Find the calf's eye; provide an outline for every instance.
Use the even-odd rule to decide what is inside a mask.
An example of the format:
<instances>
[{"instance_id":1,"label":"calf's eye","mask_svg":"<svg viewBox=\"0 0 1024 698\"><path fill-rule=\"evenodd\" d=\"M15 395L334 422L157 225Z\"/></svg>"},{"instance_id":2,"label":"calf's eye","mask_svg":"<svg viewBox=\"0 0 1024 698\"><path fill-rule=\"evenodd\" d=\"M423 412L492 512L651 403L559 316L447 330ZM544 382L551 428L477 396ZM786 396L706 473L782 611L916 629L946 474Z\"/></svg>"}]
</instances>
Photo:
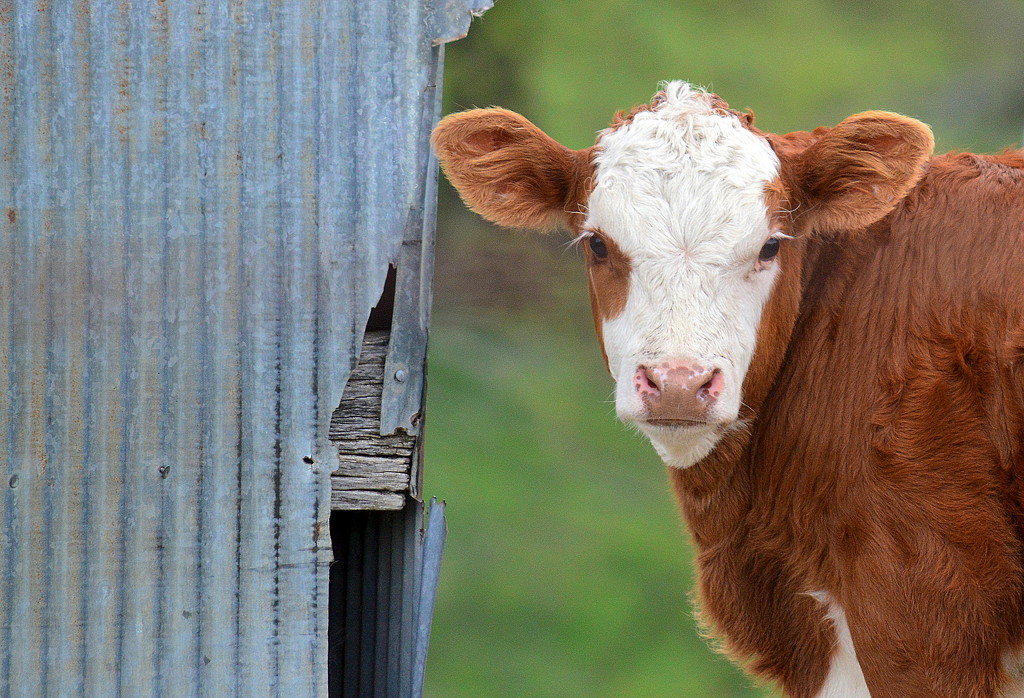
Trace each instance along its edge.
<instances>
[{"instance_id":1,"label":"calf's eye","mask_svg":"<svg viewBox=\"0 0 1024 698\"><path fill-rule=\"evenodd\" d=\"M588 237L588 244L593 255L600 260L606 259L608 255L607 247L603 239L595 234Z\"/></svg>"},{"instance_id":2,"label":"calf's eye","mask_svg":"<svg viewBox=\"0 0 1024 698\"><path fill-rule=\"evenodd\" d=\"M758 258L760 262L766 262L770 261L776 257L779 251L780 245L780 239L772 237L766 242L760 250Z\"/></svg>"}]
</instances>

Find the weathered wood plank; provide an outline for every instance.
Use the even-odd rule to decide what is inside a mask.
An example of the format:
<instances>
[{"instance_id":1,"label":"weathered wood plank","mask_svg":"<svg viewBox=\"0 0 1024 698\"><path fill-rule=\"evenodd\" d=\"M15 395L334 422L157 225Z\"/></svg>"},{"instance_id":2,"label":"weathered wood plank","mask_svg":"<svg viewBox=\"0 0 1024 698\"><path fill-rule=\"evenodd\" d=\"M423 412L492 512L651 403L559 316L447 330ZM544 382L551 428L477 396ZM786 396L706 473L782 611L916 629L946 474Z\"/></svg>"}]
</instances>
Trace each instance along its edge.
<instances>
[{"instance_id":1,"label":"weathered wood plank","mask_svg":"<svg viewBox=\"0 0 1024 698\"><path fill-rule=\"evenodd\" d=\"M345 462L364 462L382 460L394 460L407 463L412 449L404 445L386 444L375 444L371 440L355 441L356 448L347 449L344 453L339 452L340 468L345 469Z\"/></svg>"},{"instance_id":2,"label":"weathered wood plank","mask_svg":"<svg viewBox=\"0 0 1024 698\"><path fill-rule=\"evenodd\" d=\"M332 488L331 503L333 510L399 510L404 508L406 496L400 493L358 490L336 490Z\"/></svg>"},{"instance_id":3,"label":"weathered wood plank","mask_svg":"<svg viewBox=\"0 0 1024 698\"><path fill-rule=\"evenodd\" d=\"M341 463L341 467L333 474L339 476L367 476L374 473L408 473L408 463L399 459L380 458L369 456L365 457L359 456L345 456L345 460Z\"/></svg>"},{"instance_id":4,"label":"weathered wood plank","mask_svg":"<svg viewBox=\"0 0 1024 698\"><path fill-rule=\"evenodd\" d=\"M403 433L384 436L380 434L381 399L385 377L384 368L388 349L389 333L385 331L369 331L365 335L358 364L350 376L339 407L333 414L329 434L338 449L338 468L332 475L332 509L360 509L389 510L402 509L410 484L410 475L417 438Z\"/></svg>"},{"instance_id":5,"label":"weathered wood plank","mask_svg":"<svg viewBox=\"0 0 1024 698\"><path fill-rule=\"evenodd\" d=\"M375 490L397 492L402 492L408 490L409 480L408 472L403 473L387 472L379 472L360 476L340 475L332 475L332 489L345 490Z\"/></svg>"}]
</instances>

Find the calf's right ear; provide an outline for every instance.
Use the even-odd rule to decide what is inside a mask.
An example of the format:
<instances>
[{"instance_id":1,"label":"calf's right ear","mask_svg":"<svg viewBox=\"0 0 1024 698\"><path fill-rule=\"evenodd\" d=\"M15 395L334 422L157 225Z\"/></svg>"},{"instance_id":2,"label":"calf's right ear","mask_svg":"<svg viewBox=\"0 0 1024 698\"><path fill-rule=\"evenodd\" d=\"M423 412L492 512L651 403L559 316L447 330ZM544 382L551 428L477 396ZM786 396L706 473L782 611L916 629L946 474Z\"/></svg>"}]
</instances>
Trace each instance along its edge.
<instances>
[{"instance_id":1,"label":"calf's right ear","mask_svg":"<svg viewBox=\"0 0 1024 698\"><path fill-rule=\"evenodd\" d=\"M575 151L558 143L521 115L504 109L492 108L471 110L450 115L443 119L433 132L432 141L444 172L471 209L499 225L544 230L567 225L572 215L582 215L580 209L592 170L590 149Z\"/></svg>"}]
</instances>

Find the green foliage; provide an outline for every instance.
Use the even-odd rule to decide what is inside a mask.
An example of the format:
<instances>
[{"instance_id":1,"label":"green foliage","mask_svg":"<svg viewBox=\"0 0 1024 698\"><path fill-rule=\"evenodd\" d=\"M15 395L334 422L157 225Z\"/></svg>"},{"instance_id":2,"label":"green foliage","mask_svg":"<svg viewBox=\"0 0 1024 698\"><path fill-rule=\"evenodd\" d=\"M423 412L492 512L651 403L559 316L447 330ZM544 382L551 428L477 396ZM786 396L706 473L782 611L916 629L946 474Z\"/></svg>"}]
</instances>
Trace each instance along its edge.
<instances>
[{"instance_id":1,"label":"green foliage","mask_svg":"<svg viewBox=\"0 0 1024 698\"><path fill-rule=\"evenodd\" d=\"M442 185L428 399L426 491L448 500L450 529L428 667L427 693L434 696L758 696L746 678L698 637L688 594L693 588L692 551L668 488L663 468L647 443L616 422L610 400L612 386L589 326L587 296L579 261L558 236L539 237L493 229L465 211L450 189ZM661 80L682 78L711 88L737 108L754 108L761 128L782 132L832 124L857 111L887 109L912 115L934 126L939 147L991 151L1019 142L1024 124L1024 54L1018 47L1024 28L1024 4L1018 0L948 3L812 0L778 3L753 3L501 0L473 26L468 38L447 46L446 111L496 104L520 111L566 145L587 147L614 112L648 100Z\"/></svg>"},{"instance_id":2,"label":"green foliage","mask_svg":"<svg viewBox=\"0 0 1024 698\"><path fill-rule=\"evenodd\" d=\"M1024 3L989 0L966 3L799 0L784 3L732 2L645 2L594 0L585 3L544 0L501 0L473 26L469 36L448 49L447 110L498 104L523 112L557 139L572 147L586 147L614 112L648 100L663 79L683 79L711 88L737 109L754 108L761 128L781 132L834 124L849 114L870 109L887 109L909 114L934 126L941 148L996 150L1018 143L1024 128L1024 53L1018 49L1024 28Z\"/></svg>"}]
</instances>

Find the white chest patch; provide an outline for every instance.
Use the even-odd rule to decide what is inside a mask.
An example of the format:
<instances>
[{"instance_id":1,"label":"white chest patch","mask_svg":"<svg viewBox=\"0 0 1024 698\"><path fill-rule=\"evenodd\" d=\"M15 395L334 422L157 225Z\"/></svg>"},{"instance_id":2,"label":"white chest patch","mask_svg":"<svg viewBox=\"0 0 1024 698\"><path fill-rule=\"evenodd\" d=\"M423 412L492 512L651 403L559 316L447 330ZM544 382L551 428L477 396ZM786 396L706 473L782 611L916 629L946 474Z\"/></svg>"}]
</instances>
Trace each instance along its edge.
<instances>
[{"instance_id":1,"label":"white chest patch","mask_svg":"<svg viewBox=\"0 0 1024 698\"><path fill-rule=\"evenodd\" d=\"M870 698L870 694L857 658L851 635L843 608L834 602L826 592L814 592L810 594L825 606L827 617L832 621L838 639L832 655L830 669L818 698Z\"/></svg>"},{"instance_id":2,"label":"white chest patch","mask_svg":"<svg viewBox=\"0 0 1024 698\"><path fill-rule=\"evenodd\" d=\"M1024 698L1024 648L1019 648L1015 650L1006 652L1003 657L1003 665L1010 679L1009 685L1005 688L1001 694L1001 698Z\"/></svg>"},{"instance_id":3,"label":"white chest patch","mask_svg":"<svg viewBox=\"0 0 1024 698\"><path fill-rule=\"evenodd\" d=\"M857 658L851 635L843 608L834 602L826 592L813 592L809 594L826 607L826 615L832 622L836 632L837 640L833 653L829 672L817 698L870 698L870 694ZM1024 648L1004 654L1003 664L1011 681L1000 693L1000 698L1024 698Z\"/></svg>"}]
</instances>

